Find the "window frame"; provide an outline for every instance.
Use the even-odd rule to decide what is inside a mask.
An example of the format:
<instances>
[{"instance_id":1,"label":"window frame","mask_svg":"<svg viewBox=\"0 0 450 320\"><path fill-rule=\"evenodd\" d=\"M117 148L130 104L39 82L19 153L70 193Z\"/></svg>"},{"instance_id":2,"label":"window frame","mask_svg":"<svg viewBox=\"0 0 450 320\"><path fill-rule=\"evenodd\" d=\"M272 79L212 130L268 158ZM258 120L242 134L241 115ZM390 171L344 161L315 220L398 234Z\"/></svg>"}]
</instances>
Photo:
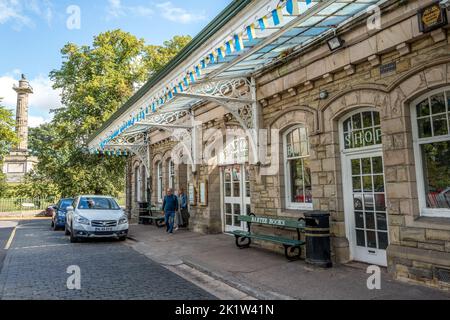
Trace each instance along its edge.
<instances>
[{"instance_id":1,"label":"window frame","mask_svg":"<svg viewBox=\"0 0 450 320\"><path fill-rule=\"evenodd\" d=\"M141 194L141 179L142 181L141 172L141 167L140 165L136 165L134 170L135 180L134 186L135 188L135 201L137 202L141 202L142 195Z\"/></svg>"},{"instance_id":2,"label":"window frame","mask_svg":"<svg viewBox=\"0 0 450 320\"><path fill-rule=\"evenodd\" d=\"M141 181L140 186L141 198L141 202L147 202L147 173L145 167L143 163L140 167L140 177Z\"/></svg>"},{"instance_id":3,"label":"window frame","mask_svg":"<svg viewBox=\"0 0 450 320\"><path fill-rule=\"evenodd\" d=\"M419 215L425 217L450 218L450 209L440 208L429 208L427 207L424 171L421 145L441 142L450 141L450 127L447 135L428 137L430 138L419 138L419 128L417 118L417 105L426 99L428 99L432 96L441 93L445 94L450 91L450 87L447 86L432 90L422 95L411 102L410 107L412 127L412 138L414 154L417 187L419 207ZM447 98L446 105L447 103L447 113L450 112L450 106Z\"/></svg>"},{"instance_id":4,"label":"window frame","mask_svg":"<svg viewBox=\"0 0 450 320\"><path fill-rule=\"evenodd\" d=\"M156 163L157 171L157 201L158 203L162 203L163 199L162 195L163 185L163 179L162 166L162 162L160 161Z\"/></svg>"},{"instance_id":5,"label":"window frame","mask_svg":"<svg viewBox=\"0 0 450 320\"><path fill-rule=\"evenodd\" d=\"M309 131L307 127L303 124L298 124L285 131L282 136L283 148L283 159L284 169L285 195L285 203L286 209L297 210L313 210L314 208L313 202L309 203L304 202L300 203L293 202L291 198L291 176L290 161L301 159L306 159L311 157L310 152ZM307 142L308 148L308 156L306 157L302 156L289 158L287 150L287 136L296 130L301 128L306 129ZM311 190L312 188L312 182L311 184ZM300 143L301 145L301 138Z\"/></svg>"},{"instance_id":6,"label":"window frame","mask_svg":"<svg viewBox=\"0 0 450 320\"><path fill-rule=\"evenodd\" d=\"M168 163L168 169L169 187L170 189L174 189L175 187L175 164L173 160L169 160Z\"/></svg>"}]
</instances>

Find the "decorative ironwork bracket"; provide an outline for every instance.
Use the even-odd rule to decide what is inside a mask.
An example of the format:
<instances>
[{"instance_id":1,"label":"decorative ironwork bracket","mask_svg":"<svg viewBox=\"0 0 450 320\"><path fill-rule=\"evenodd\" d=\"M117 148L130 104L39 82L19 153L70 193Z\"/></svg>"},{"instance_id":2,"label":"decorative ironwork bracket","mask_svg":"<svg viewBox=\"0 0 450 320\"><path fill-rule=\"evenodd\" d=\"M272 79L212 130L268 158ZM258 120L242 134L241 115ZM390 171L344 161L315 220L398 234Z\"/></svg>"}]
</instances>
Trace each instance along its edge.
<instances>
[{"instance_id":1,"label":"decorative ironwork bracket","mask_svg":"<svg viewBox=\"0 0 450 320\"><path fill-rule=\"evenodd\" d=\"M124 149L128 150L132 154L136 155L143 164L147 172L147 176L151 176L151 165L150 156L149 152L150 144L149 138L147 132L141 132L135 133L126 133L114 139L108 144L104 147L107 149Z\"/></svg>"},{"instance_id":2,"label":"decorative ironwork bracket","mask_svg":"<svg viewBox=\"0 0 450 320\"><path fill-rule=\"evenodd\" d=\"M216 81L202 82L192 86L185 92L176 94L177 96L194 98L214 102L222 106L232 114L244 129L254 129L254 124L253 117L254 113L253 106L256 102L256 98L253 94L254 85L253 80L246 78L236 78L232 79L221 79Z\"/></svg>"}]
</instances>

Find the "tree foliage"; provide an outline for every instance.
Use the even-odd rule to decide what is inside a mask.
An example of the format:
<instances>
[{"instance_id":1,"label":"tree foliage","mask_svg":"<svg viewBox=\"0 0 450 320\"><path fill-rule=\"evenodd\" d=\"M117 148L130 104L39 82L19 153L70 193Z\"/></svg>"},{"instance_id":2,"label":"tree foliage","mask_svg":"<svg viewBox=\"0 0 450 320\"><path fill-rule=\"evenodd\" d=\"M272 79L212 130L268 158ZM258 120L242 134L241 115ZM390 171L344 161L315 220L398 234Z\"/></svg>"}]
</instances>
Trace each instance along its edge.
<instances>
[{"instance_id":1,"label":"tree foliage","mask_svg":"<svg viewBox=\"0 0 450 320\"><path fill-rule=\"evenodd\" d=\"M136 90L152 75L159 70L190 41L190 37L178 36L160 46L146 45L144 40L120 30L115 30L103 33L95 37L91 46L68 43L62 48L63 63L60 69L51 71L50 77L54 82L54 88L62 91L63 108L56 110L52 121L30 131L30 147L39 160L35 175L52 184L57 186L62 196L73 196L79 194L107 194L116 196L124 190L125 158L110 158L87 154L86 149L87 139L123 104L131 97Z\"/></svg>"},{"instance_id":2,"label":"tree foliage","mask_svg":"<svg viewBox=\"0 0 450 320\"><path fill-rule=\"evenodd\" d=\"M2 171L3 165L3 158L10 150L13 147L18 143L18 139L16 134L14 130L15 123L12 112L1 105L0 106L0 197L6 190L5 177ZM0 101L1 104L1 98Z\"/></svg>"},{"instance_id":3,"label":"tree foliage","mask_svg":"<svg viewBox=\"0 0 450 320\"><path fill-rule=\"evenodd\" d=\"M18 140L16 134L14 130L15 123L12 111L7 109L0 104L0 159L8 153L13 146L17 144ZM1 104L1 98L0 101Z\"/></svg>"},{"instance_id":4,"label":"tree foliage","mask_svg":"<svg viewBox=\"0 0 450 320\"><path fill-rule=\"evenodd\" d=\"M174 36L174 38L170 40L164 42L163 46L159 46L151 45L147 47L146 51L148 59L147 63L152 73L159 71L179 52L191 41L191 36Z\"/></svg>"}]
</instances>

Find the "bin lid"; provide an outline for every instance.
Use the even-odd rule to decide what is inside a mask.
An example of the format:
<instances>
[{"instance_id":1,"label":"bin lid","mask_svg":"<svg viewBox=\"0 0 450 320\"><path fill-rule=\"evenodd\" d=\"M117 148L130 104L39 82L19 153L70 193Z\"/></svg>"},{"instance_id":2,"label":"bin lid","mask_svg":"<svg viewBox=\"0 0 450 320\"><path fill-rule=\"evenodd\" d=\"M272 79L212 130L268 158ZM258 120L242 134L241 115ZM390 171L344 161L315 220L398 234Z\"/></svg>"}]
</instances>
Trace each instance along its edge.
<instances>
[{"instance_id":1,"label":"bin lid","mask_svg":"<svg viewBox=\"0 0 450 320\"><path fill-rule=\"evenodd\" d=\"M329 217L330 215L330 213L329 212L314 210L316 211L310 211L304 212L304 216L307 218L312 218L325 217Z\"/></svg>"}]
</instances>

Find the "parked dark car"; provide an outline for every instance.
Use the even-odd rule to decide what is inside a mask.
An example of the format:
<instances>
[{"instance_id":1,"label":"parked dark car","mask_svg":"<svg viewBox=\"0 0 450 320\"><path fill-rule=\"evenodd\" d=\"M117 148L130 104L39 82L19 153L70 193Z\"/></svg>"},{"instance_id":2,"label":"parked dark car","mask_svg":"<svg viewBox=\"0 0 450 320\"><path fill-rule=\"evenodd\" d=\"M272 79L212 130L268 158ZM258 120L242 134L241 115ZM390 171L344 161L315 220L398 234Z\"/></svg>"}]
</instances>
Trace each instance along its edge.
<instances>
[{"instance_id":1,"label":"parked dark car","mask_svg":"<svg viewBox=\"0 0 450 320\"><path fill-rule=\"evenodd\" d=\"M58 230L63 230L65 229L66 219L67 207L71 206L73 202L74 198L64 198L59 201L57 205L53 206L53 211L52 222L51 227L52 225L53 230L57 231Z\"/></svg>"}]
</instances>

